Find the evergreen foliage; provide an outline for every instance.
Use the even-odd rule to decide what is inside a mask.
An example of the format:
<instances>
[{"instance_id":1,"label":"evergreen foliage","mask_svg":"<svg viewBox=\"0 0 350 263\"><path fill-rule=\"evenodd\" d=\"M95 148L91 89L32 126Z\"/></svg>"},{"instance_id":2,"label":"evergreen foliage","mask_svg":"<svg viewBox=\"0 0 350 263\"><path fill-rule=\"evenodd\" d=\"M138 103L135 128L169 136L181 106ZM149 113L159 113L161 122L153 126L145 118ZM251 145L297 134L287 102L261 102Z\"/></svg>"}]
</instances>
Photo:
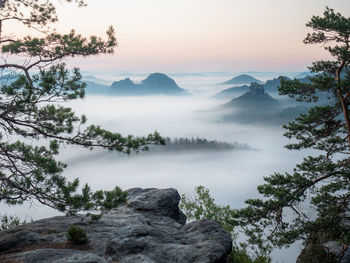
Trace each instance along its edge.
<instances>
[{"instance_id":1,"label":"evergreen foliage","mask_svg":"<svg viewBox=\"0 0 350 263\"><path fill-rule=\"evenodd\" d=\"M215 220L219 222L224 228L228 232L232 234L234 229L234 225L230 223L230 218L231 210L229 206L221 206L216 204L214 199L210 196L209 190L202 186L195 187L195 194L193 197L182 195L181 200L180 207L185 214L188 220L199 220L205 218Z\"/></svg>"},{"instance_id":2,"label":"evergreen foliage","mask_svg":"<svg viewBox=\"0 0 350 263\"><path fill-rule=\"evenodd\" d=\"M85 231L81 228L77 226L73 225L71 225L66 234L67 240L73 244L74 245L84 245L89 243L89 240Z\"/></svg>"},{"instance_id":3,"label":"evergreen foliage","mask_svg":"<svg viewBox=\"0 0 350 263\"><path fill-rule=\"evenodd\" d=\"M157 151L168 151L172 152L185 151L218 151L235 150L252 149L246 144L241 144L237 142L233 143L229 143L215 140L209 140L205 138L183 137L172 138L166 137L165 140L165 146L156 146L152 147L152 153Z\"/></svg>"},{"instance_id":4,"label":"evergreen foliage","mask_svg":"<svg viewBox=\"0 0 350 263\"><path fill-rule=\"evenodd\" d=\"M21 221L19 217L15 216L11 216L5 215L0 218L0 231L3 230L15 227L17 227L26 223L26 221Z\"/></svg>"},{"instance_id":5,"label":"evergreen foliage","mask_svg":"<svg viewBox=\"0 0 350 263\"><path fill-rule=\"evenodd\" d=\"M184 195L183 194L181 198L180 207L186 215L188 220L212 219L220 223L225 230L230 233L234 242L231 254L229 256L229 263L271 263L271 260L269 256L265 254L259 254L255 257L251 255L247 252L246 248L237 243L237 234L235 231L236 224L235 223L235 210L230 208L230 206L222 206L218 205L210 194L209 190L202 186L198 186L195 190L195 193L193 197Z\"/></svg>"},{"instance_id":6,"label":"evergreen foliage","mask_svg":"<svg viewBox=\"0 0 350 263\"><path fill-rule=\"evenodd\" d=\"M96 125L86 125L87 120L85 116L78 116L68 107L62 106L64 102L84 97L85 83L81 82L82 77L78 69L67 70L63 61L68 58L78 56L82 57L101 54L112 54L117 42L113 27L108 27L106 40L96 36L86 38L72 30L62 35L50 27L58 20L54 1L48 0L7 0L0 2L0 48L1 52L0 75L0 201L12 205L21 204L25 201L35 200L45 205L69 214L73 214L80 210L101 209L109 209L116 206L119 202L125 200L125 194L118 187L111 191L100 191L93 193L87 184L78 194L79 184L78 178L69 183L62 174L67 165L56 160L61 145L77 145L88 148L98 147L128 153L132 150L142 150L147 144L161 144L165 142L156 132L145 137L134 137L130 135L125 137L118 133L106 130ZM16 22L25 27L35 30L35 36L27 36L23 38L17 38L14 31L6 36L4 29L8 22ZM85 6L84 0L67 0L62 2L70 2L75 3L79 6Z\"/></svg>"},{"instance_id":7,"label":"evergreen foliage","mask_svg":"<svg viewBox=\"0 0 350 263\"><path fill-rule=\"evenodd\" d=\"M322 253L329 254L333 257L340 259L348 248L350 234L349 230L350 202L350 125L349 116L350 94L350 17L347 18L327 7L323 16L313 16L306 26L311 28L314 32L308 34L304 40L304 44L322 44L334 59L327 61L315 61L309 69L318 75L312 76L309 83L303 83L298 80L291 80L281 77L280 95L287 95L299 101L308 102L317 102L319 92L327 92L331 98L326 105L312 107L306 114L302 114L284 127L286 131L285 136L293 141L285 147L291 150L313 149L313 154L304 158L303 162L297 165L293 172L283 174L279 172L265 178L265 184L259 186L258 190L263 199L250 199L246 201L247 207L238 211L235 216L237 223L244 227L245 231L249 238L249 243L261 248L270 249L276 247L287 246L299 240L305 240L312 235L318 243L318 249L323 247ZM329 240L338 241L343 248L338 255L329 250L325 249L322 245L325 240L318 238L319 234L328 236Z\"/></svg>"}]
</instances>

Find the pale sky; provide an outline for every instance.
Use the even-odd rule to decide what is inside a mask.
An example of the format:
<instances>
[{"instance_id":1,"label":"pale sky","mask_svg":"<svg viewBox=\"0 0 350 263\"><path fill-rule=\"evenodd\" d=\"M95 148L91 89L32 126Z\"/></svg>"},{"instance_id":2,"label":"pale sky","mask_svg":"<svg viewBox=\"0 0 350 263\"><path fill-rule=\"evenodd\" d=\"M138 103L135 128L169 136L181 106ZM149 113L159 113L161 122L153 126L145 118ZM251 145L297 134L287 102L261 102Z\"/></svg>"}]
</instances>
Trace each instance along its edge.
<instances>
[{"instance_id":1,"label":"pale sky","mask_svg":"<svg viewBox=\"0 0 350 263\"><path fill-rule=\"evenodd\" d=\"M84 35L95 34L101 36L110 24L116 28L119 45L116 49L114 55L74 60L72 65L76 65L86 70L106 70L184 72L218 71L303 71L314 60L327 57L326 53L320 45L304 45L302 41L309 30L305 25L312 15L322 15L326 5L348 17L350 16L350 0L211 0L87 0L88 6L84 8L77 8L72 4L66 4L59 8L59 15L60 21L56 25L59 32L66 32L73 27Z\"/></svg>"}]
</instances>

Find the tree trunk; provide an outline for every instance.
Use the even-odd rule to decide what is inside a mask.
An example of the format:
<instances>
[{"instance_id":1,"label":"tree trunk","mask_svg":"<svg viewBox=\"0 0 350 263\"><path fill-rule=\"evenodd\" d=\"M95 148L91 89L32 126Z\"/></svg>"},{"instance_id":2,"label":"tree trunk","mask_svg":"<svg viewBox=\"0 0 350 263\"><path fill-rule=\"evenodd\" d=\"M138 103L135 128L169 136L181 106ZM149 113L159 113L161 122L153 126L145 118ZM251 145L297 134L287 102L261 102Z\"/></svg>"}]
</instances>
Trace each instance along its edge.
<instances>
[{"instance_id":1,"label":"tree trunk","mask_svg":"<svg viewBox=\"0 0 350 263\"><path fill-rule=\"evenodd\" d=\"M338 98L341 104L342 110L344 116L347 133L347 137L349 152L350 150L350 122L349 111L348 106L349 106L342 94L340 89L338 86L337 91ZM340 76L341 71L345 65L345 61L342 61L342 62L336 71L335 75L335 79L338 84L340 84L341 79Z\"/></svg>"}]
</instances>

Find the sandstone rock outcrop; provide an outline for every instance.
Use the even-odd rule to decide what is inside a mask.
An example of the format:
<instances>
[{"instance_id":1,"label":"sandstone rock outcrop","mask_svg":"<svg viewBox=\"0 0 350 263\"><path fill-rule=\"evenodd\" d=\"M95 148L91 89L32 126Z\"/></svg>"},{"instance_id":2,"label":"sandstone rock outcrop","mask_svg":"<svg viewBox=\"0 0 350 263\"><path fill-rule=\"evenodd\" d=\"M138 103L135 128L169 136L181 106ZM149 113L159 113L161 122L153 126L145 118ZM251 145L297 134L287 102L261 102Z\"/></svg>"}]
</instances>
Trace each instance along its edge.
<instances>
[{"instance_id":1,"label":"sandstone rock outcrop","mask_svg":"<svg viewBox=\"0 0 350 263\"><path fill-rule=\"evenodd\" d=\"M185 224L186 218L178 206L180 197L176 189L147 189L135 188L129 190L128 200L126 204L119 207L102 216L98 221L90 221L86 216L63 216L40 220L17 228L7 230L0 232L0 262L5 263L15 262L28 263L117 263L221 263L225 263L231 250L232 242L230 236L217 222L210 220L202 220ZM77 225L85 230L90 241L89 245L77 246L67 243L66 232L71 225Z\"/></svg>"}]
</instances>

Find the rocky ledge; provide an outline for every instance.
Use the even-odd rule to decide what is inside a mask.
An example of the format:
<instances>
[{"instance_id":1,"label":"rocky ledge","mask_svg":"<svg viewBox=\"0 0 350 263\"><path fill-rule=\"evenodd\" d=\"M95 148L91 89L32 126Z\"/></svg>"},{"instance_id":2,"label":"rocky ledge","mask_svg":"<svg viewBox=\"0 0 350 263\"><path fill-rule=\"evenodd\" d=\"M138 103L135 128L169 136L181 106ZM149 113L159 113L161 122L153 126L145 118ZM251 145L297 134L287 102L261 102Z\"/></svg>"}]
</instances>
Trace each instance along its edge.
<instances>
[{"instance_id":1,"label":"rocky ledge","mask_svg":"<svg viewBox=\"0 0 350 263\"><path fill-rule=\"evenodd\" d=\"M126 263L225 263L232 246L231 236L216 222L211 220L200 220L186 224L186 217L178 207L180 197L176 189L147 189L136 188L128 190L128 202L127 203L105 214L97 221L90 221L84 216L63 216L40 220L17 228L7 230L0 232L0 262L6 263ZM67 242L66 233L70 225L77 225L85 230L90 241L88 245L81 246L73 245Z\"/></svg>"}]
</instances>

